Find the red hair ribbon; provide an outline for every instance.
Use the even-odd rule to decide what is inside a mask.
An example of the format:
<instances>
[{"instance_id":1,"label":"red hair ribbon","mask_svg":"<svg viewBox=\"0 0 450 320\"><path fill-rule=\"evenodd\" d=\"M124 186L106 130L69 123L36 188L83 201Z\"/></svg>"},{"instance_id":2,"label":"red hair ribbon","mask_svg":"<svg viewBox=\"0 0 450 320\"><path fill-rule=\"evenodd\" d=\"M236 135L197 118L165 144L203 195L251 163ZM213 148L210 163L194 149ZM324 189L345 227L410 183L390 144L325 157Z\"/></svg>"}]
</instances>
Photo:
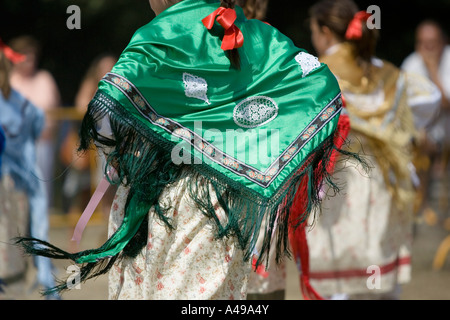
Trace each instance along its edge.
<instances>
[{"instance_id":1,"label":"red hair ribbon","mask_svg":"<svg viewBox=\"0 0 450 320\"><path fill-rule=\"evenodd\" d=\"M13 50L8 46L0 39L0 51L2 51L9 60L15 64L21 62L25 60L26 56L17 52L16 52Z\"/></svg>"},{"instance_id":2,"label":"red hair ribbon","mask_svg":"<svg viewBox=\"0 0 450 320\"><path fill-rule=\"evenodd\" d=\"M363 22L367 21L370 18L371 14L370 14L365 11L360 11L355 14L353 18L349 24L345 35L346 39L351 40L356 40L361 38L362 36Z\"/></svg>"},{"instance_id":3,"label":"red hair ribbon","mask_svg":"<svg viewBox=\"0 0 450 320\"><path fill-rule=\"evenodd\" d=\"M235 9L220 7L212 13L203 19L202 20L203 23L208 30L212 28L215 20L225 29L225 34L222 43L221 48L224 50L230 50L242 47L244 39L241 31L234 23L237 17Z\"/></svg>"}]
</instances>

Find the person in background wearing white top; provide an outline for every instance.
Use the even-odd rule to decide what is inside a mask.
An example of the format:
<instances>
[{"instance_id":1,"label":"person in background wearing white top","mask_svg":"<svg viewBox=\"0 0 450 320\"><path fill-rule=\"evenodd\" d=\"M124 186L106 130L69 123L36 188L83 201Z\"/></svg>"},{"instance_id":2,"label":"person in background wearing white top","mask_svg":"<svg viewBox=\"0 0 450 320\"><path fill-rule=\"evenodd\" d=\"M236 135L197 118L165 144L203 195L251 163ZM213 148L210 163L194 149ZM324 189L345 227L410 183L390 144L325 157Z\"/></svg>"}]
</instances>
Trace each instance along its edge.
<instances>
[{"instance_id":1,"label":"person in background wearing white top","mask_svg":"<svg viewBox=\"0 0 450 320\"><path fill-rule=\"evenodd\" d=\"M432 143L425 147L429 152L431 163L428 165L429 169L426 175L426 181L424 187L430 186L433 168L437 169L436 176L441 177L448 165L448 156L450 148L450 45L448 45L447 37L442 28L436 21L430 20L425 20L417 26L416 35L415 52L411 53L404 61L401 66L403 70L418 74L429 78L439 89L442 95L441 103L438 118L437 116L429 129L428 139ZM423 205L425 218L428 223L432 224L436 222L436 214L428 207L427 198L425 195Z\"/></svg>"}]
</instances>

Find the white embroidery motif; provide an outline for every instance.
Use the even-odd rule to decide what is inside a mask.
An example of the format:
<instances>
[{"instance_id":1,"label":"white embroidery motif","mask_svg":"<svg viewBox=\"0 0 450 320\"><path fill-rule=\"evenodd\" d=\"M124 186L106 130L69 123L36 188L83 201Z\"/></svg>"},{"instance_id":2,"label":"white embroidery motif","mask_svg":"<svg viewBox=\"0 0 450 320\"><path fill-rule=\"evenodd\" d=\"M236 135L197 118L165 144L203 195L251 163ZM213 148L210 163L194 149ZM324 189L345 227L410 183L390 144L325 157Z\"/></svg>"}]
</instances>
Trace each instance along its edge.
<instances>
[{"instance_id":1,"label":"white embroidery motif","mask_svg":"<svg viewBox=\"0 0 450 320\"><path fill-rule=\"evenodd\" d=\"M246 128L254 128L265 124L273 120L278 114L278 107L274 100L268 97L262 96L256 96L247 98L240 102L234 109L233 115L234 121L238 126Z\"/></svg>"},{"instance_id":2,"label":"white embroidery motif","mask_svg":"<svg viewBox=\"0 0 450 320\"><path fill-rule=\"evenodd\" d=\"M301 68L303 73L302 76L303 77L307 76L310 72L318 68L321 64L318 59L318 58L312 55L305 52L301 52L296 55L295 59L298 64L299 64Z\"/></svg>"},{"instance_id":3,"label":"white embroidery motif","mask_svg":"<svg viewBox=\"0 0 450 320\"><path fill-rule=\"evenodd\" d=\"M185 95L188 97L196 98L204 101L208 104L210 104L209 100L207 96L207 92L208 86L206 80L200 77L187 73L183 73L183 80L185 88Z\"/></svg>"}]
</instances>

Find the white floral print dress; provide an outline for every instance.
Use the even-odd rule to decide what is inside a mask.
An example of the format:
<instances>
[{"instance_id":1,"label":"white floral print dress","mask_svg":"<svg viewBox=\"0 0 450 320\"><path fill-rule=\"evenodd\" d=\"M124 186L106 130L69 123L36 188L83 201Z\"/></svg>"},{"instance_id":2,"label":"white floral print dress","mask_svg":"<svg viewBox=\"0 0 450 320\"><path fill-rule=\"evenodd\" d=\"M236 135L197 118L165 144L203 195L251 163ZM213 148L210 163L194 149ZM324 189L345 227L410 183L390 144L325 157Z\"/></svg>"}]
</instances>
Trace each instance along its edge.
<instances>
[{"instance_id":1,"label":"white floral print dress","mask_svg":"<svg viewBox=\"0 0 450 320\"><path fill-rule=\"evenodd\" d=\"M148 238L147 245L136 259L126 259L115 264L109 274L109 299L192 300L199 300L216 299L220 300L245 299L248 279L251 268L251 261L244 262L243 253L238 246L236 239L232 237L219 240L215 238L215 222L209 219L198 209L194 206L187 191L187 180L181 180L174 186L167 189L162 196L163 200L171 202L171 209L168 214L175 226L175 230L170 231L161 221L157 219L152 208L149 212ZM112 206L109 229L110 235L119 227L124 215L124 205L129 190L121 186L118 190ZM218 206L216 213L220 219L224 219L224 211Z\"/></svg>"}]
</instances>

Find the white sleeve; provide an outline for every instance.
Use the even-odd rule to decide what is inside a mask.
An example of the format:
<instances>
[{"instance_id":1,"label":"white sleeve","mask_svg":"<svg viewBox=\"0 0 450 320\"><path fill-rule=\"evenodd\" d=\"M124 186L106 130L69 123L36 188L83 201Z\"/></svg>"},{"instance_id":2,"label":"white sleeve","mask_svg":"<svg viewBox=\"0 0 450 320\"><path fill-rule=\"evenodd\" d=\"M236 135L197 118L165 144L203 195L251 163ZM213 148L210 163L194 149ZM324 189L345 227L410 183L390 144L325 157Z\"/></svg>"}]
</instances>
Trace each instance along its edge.
<instances>
[{"instance_id":1,"label":"white sleeve","mask_svg":"<svg viewBox=\"0 0 450 320\"><path fill-rule=\"evenodd\" d=\"M413 52L403 61L400 67L401 70L405 71L405 72L418 74L423 76L428 77L428 72L423 61L423 60L419 54L415 52Z\"/></svg>"},{"instance_id":2,"label":"white sleeve","mask_svg":"<svg viewBox=\"0 0 450 320\"><path fill-rule=\"evenodd\" d=\"M441 92L433 82L425 77L415 73L410 72L406 72L406 83L407 87L408 103L410 106L413 113L414 121L417 129L422 129L429 125L438 115L442 97Z\"/></svg>"},{"instance_id":3,"label":"white sleeve","mask_svg":"<svg viewBox=\"0 0 450 320\"><path fill-rule=\"evenodd\" d=\"M111 127L110 120L109 116L106 113L96 124L96 129L98 133L99 134L107 138L113 139L114 137Z\"/></svg>"},{"instance_id":4,"label":"white sleeve","mask_svg":"<svg viewBox=\"0 0 450 320\"><path fill-rule=\"evenodd\" d=\"M114 140L114 135L112 129L111 130L110 118L106 113L102 118L97 121L96 125L96 129L97 133L103 137ZM112 149L111 147L106 147L105 145L101 144L97 141L94 142L98 150L102 150L103 153L108 154L109 154Z\"/></svg>"}]
</instances>

